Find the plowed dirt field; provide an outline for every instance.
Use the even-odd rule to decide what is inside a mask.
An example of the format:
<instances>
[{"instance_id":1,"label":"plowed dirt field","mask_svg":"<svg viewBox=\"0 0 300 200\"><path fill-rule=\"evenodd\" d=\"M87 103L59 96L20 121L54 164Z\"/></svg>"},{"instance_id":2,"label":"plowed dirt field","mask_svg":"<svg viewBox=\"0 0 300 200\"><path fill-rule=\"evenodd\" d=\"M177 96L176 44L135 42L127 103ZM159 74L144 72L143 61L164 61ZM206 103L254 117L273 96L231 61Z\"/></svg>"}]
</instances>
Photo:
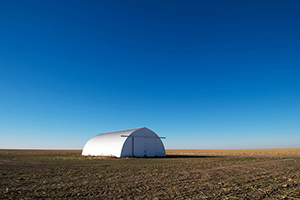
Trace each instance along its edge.
<instances>
[{"instance_id":1,"label":"plowed dirt field","mask_svg":"<svg viewBox=\"0 0 300 200\"><path fill-rule=\"evenodd\" d=\"M121 159L113 158L84 157L80 156L81 151L0 150L0 199L89 199L300 199L300 149L265 149L261 150L167 150L167 158L125 158Z\"/></svg>"}]
</instances>

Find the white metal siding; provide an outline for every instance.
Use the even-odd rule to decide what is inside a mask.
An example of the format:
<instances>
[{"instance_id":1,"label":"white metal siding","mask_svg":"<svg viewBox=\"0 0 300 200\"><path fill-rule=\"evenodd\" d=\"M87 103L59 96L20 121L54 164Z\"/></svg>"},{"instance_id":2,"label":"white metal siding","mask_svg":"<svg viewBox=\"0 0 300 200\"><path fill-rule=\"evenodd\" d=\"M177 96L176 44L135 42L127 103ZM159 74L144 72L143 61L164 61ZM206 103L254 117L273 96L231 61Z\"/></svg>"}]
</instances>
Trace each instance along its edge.
<instances>
[{"instance_id":1,"label":"white metal siding","mask_svg":"<svg viewBox=\"0 0 300 200\"><path fill-rule=\"evenodd\" d=\"M136 157L144 157L145 155L149 157L158 156L165 156L165 151L164 146L160 138L152 131L144 127L142 128L130 129L126 130L104 133L95 136L89 140L83 148L82 155L103 156L129 157L135 156Z\"/></svg>"}]
</instances>

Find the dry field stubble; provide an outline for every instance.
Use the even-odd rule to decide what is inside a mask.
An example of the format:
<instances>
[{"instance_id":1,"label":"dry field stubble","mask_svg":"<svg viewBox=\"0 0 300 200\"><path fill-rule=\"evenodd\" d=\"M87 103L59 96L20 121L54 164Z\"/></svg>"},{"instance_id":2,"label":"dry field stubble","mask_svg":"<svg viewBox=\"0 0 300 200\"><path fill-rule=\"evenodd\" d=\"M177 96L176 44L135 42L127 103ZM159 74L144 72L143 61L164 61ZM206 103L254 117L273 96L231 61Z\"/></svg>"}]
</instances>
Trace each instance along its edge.
<instances>
[{"instance_id":1,"label":"dry field stubble","mask_svg":"<svg viewBox=\"0 0 300 200\"><path fill-rule=\"evenodd\" d=\"M191 155L212 156L286 156L300 156L300 148L282 148L280 149L239 149L219 150L166 150L167 155Z\"/></svg>"},{"instance_id":2,"label":"dry field stubble","mask_svg":"<svg viewBox=\"0 0 300 200\"><path fill-rule=\"evenodd\" d=\"M31 199L35 198L52 199L62 198L95 199L223 199L300 199L300 164L299 149L283 150L258 150L247 150L248 154L241 150L231 151L227 150L193 150L181 151L167 150L168 158L128 158L122 159L110 158L100 159L93 157L80 157L80 151L24 151L0 150L0 199Z\"/></svg>"}]
</instances>

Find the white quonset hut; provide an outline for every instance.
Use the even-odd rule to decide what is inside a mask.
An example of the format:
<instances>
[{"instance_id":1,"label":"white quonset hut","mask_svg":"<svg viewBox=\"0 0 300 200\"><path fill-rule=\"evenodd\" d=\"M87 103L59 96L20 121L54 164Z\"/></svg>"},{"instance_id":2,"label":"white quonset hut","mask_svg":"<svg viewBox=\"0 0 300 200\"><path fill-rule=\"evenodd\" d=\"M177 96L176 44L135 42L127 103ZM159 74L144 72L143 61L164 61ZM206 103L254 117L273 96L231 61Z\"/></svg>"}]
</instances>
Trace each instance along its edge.
<instances>
[{"instance_id":1,"label":"white quonset hut","mask_svg":"<svg viewBox=\"0 0 300 200\"><path fill-rule=\"evenodd\" d=\"M103 133L95 136L88 141L83 148L82 155L89 156L105 156L128 157L145 157L166 156L165 149L160 137L156 133L145 127L141 127L143 128L139 128Z\"/></svg>"}]
</instances>

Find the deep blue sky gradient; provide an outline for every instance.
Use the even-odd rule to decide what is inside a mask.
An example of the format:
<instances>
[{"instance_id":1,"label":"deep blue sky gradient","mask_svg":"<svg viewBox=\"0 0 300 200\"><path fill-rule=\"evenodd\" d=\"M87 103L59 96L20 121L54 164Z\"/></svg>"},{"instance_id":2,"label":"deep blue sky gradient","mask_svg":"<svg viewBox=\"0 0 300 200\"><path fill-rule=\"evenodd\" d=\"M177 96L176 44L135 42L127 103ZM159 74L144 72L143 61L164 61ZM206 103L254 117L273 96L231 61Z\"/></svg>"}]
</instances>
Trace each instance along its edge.
<instances>
[{"instance_id":1,"label":"deep blue sky gradient","mask_svg":"<svg viewBox=\"0 0 300 200\"><path fill-rule=\"evenodd\" d=\"M269 148L300 147L300 2L295 0L287 1L119 1L24 1L2 0L0 7L0 148L42 148L81 149L90 138L98 133L145 126L155 131L158 135L168 137L164 142L167 149Z\"/></svg>"}]
</instances>

